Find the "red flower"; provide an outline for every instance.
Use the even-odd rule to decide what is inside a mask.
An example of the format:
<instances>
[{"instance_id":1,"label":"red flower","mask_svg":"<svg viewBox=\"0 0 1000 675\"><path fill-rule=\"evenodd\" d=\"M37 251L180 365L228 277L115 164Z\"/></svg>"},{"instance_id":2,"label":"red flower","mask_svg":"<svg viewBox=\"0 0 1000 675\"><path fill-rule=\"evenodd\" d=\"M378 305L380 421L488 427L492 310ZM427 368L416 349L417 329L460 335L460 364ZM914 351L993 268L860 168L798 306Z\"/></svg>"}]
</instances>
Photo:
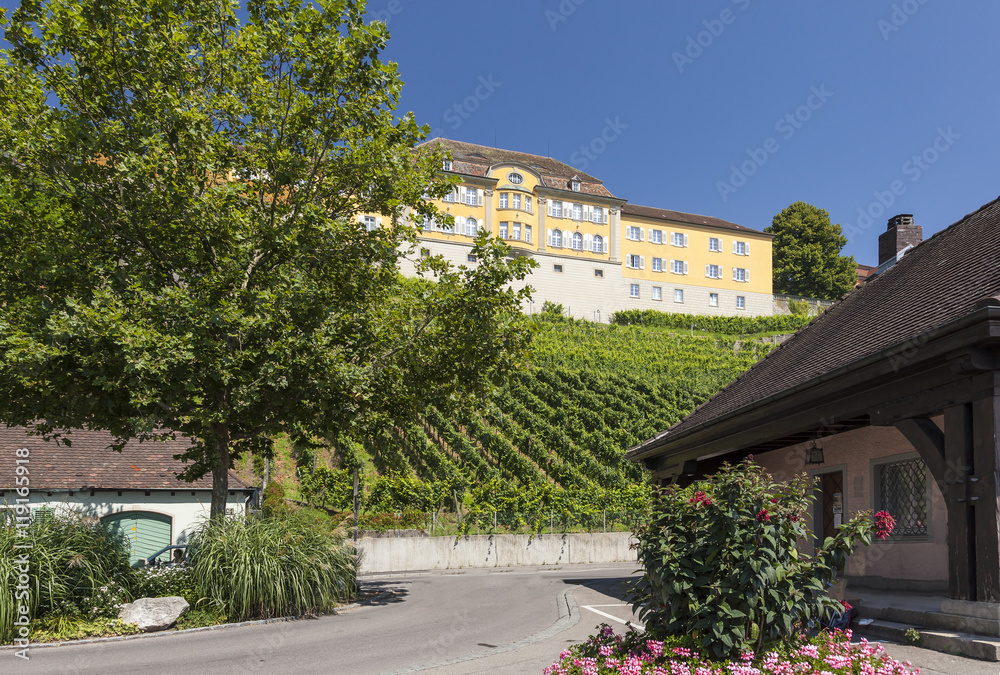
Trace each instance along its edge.
<instances>
[{"instance_id":1,"label":"red flower","mask_svg":"<svg viewBox=\"0 0 1000 675\"><path fill-rule=\"evenodd\" d=\"M879 539L884 540L889 536L895 527L896 521L888 512L883 510L874 513L874 522L876 531L876 535Z\"/></svg>"},{"instance_id":2,"label":"red flower","mask_svg":"<svg viewBox=\"0 0 1000 675\"><path fill-rule=\"evenodd\" d=\"M769 513L767 509L761 509L758 513L756 517L757 522L768 522L770 519Z\"/></svg>"}]
</instances>

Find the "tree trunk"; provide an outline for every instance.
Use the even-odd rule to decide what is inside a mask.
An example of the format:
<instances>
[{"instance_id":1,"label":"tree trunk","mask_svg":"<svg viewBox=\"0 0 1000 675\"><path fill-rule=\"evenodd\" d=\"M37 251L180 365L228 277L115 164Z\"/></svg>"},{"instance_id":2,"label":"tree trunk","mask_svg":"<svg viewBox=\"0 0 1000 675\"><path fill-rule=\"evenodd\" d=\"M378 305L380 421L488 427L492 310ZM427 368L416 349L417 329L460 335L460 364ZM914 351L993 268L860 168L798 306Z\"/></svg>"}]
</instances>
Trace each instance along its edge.
<instances>
[{"instance_id":1,"label":"tree trunk","mask_svg":"<svg viewBox=\"0 0 1000 675\"><path fill-rule=\"evenodd\" d=\"M225 517L228 491L228 473L230 464L228 428L220 428L214 440L212 480L212 498L210 514L211 519Z\"/></svg>"}]
</instances>

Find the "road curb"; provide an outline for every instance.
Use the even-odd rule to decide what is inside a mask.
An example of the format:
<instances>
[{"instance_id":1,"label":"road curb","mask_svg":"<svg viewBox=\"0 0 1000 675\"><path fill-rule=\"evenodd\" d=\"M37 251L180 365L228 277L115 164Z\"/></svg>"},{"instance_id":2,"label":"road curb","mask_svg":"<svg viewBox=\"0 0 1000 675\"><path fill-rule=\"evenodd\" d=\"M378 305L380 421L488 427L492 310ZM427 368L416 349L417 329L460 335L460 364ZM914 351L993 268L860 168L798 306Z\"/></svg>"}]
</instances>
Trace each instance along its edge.
<instances>
[{"instance_id":1,"label":"road curb","mask_svg":"<svg viewBox=\"0 0 1000 675\"><path fill-rule=\"evenodd\" d=\"M242 627L264 625L316 618L320 616L338 615L346 611L360 607L394 595L394 591L387 591L371 597L363 601L339 607L320 615L290 616L215 625L179 630L174 630L128 635L53 642L31 643L29 648L33 650L40 648L53 648L66 646L115 642L148 638L155 638ZM0 645L0 650L19 649L24 648L17 645Z\"/></svg>"}]
</instances>

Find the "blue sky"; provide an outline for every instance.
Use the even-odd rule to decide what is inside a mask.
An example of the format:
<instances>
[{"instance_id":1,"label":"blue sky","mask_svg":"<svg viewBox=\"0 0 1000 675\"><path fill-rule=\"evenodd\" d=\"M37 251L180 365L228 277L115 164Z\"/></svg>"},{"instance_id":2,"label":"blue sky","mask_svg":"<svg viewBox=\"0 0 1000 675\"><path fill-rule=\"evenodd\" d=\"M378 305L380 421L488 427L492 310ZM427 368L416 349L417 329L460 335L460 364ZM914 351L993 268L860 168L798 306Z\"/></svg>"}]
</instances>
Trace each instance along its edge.
<instances>
[{"instance_id":1,"label":"blue sky","mask_svg":"<svg viewBox=\"0 0 1000 675\"><path fill-rule=\"evenodd\" d=\"M774 215L799 199L828 210L850 237L844 253L875 265L877 238L890 215L912 212L928 236L1000 195L995 159L1000 145L998 87L1000 3L929 0L845 0L840 3L794 0L631 1L614 3L598 0L513 0L503 3L433 0L371 0L369 14L387 21L392 37L384 56L398 63L405 85L400 106L447 138L552 156L600 178L613 193L634 203L718 216L759 230L769 225Z\"/></svg>"},{"instance_id":2,"label":"blue sky","mask_svg":"<svg viewBox=\"0 0 1000 675\"><path fill-rule=\"evenodd\" d=\"M912 212L928 236L998 196L1000 41L995 39L1000 3L933 0L706 0L699 1L509 0L503 4L448 0L369 0L369 16L386 21L392 36L383 58L397 62L405 83L399 110L411 110L439 136L556 157L602 179L611 192L633 203L711 215L762 230L780 210L799 199L828 210L850 238L844 252L864 263L875 264L877 238L891 214Z\"/></svg>"}]
</instances>

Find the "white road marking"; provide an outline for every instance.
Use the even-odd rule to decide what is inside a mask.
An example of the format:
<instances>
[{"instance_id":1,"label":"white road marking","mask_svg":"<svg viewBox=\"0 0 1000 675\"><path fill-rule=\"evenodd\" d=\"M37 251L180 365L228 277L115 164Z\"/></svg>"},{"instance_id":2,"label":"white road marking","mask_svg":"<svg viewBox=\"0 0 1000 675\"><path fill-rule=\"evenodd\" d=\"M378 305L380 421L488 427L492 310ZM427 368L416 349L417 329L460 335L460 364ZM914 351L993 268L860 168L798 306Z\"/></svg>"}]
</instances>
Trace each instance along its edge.
<instances>
[{"instance_id":1,"label":"white road marking","mask_svg":"<svg viewBox=\"0 0 1000 675\"><path fill-rule=\"evenodd\" d=\"M608 605L597 605L593 606L582 606L583 608L609 619L622 624L629 624L640 630L644 630L644 625L634 622L621 619L617 617L594 608L597 606L610 606ZM609 605L612 606L625 606L623 605Z\"/></svg>"}]
</instances>

